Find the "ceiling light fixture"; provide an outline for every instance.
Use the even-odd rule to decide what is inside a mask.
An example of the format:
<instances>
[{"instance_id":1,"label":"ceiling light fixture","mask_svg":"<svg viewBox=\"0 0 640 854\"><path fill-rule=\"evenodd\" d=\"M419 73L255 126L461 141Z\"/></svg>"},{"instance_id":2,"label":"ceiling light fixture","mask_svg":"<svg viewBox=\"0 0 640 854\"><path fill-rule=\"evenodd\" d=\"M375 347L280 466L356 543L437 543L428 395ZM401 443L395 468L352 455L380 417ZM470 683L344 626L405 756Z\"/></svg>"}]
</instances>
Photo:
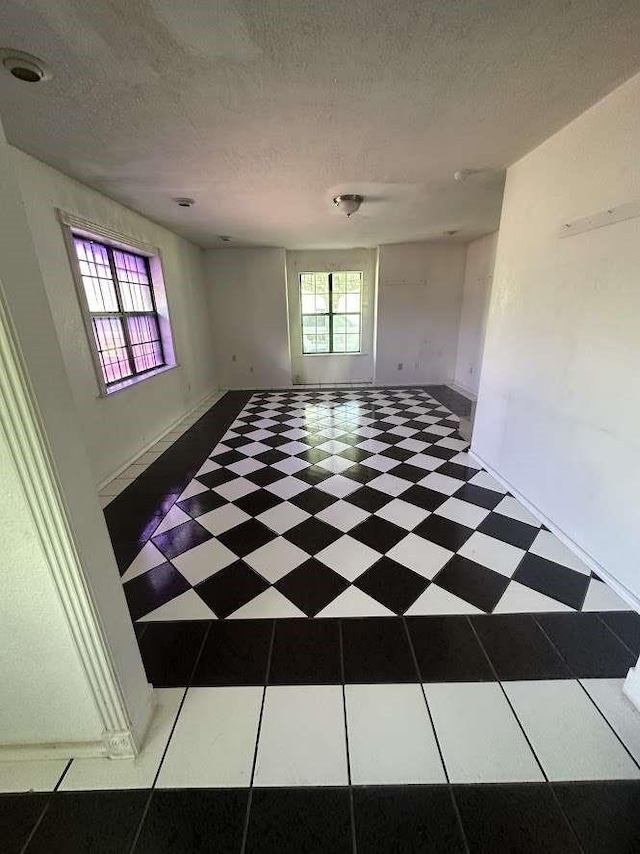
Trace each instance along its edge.
<instances>
[{"instance_id":1,"label":"ceiling light fixture","mask_svg":"<svg viewBox=\"0 0 640 854\"><path fill-rule=\"evenodd\" d=\"M333 198L333 204L341 210L349 218L359 209L363 201L363 196L356 194L342 194Z\"/></svg>"},{"instance_id":2,"label":"ceiling light fixture","mask_svg":"<svg viewBox=\"0 0 640 854\"><path fill-rule=\"evenodd\" d=\"M33 83L37 83L51 79L52 75L45 63L37 57L27 53L12 49L6 48L0 50L0 59L3 67L14 77L22 82Z\"/></svg>"},{"instance_id":3,"label":"ceiling light fixture","mask_svg":"<svg viewBox=\"0 0 640 854\"><path fill-rule=\"evenodd\" d=\"M186 208L192 207L195 203L195 199L184 197L180 197L173 199L178 206Z\"/></svg>"},{"instance_id":4,"label":"ceiling light fixture","mask_svg":"<svg viewBox=\"0 0 640 854\"><path fill-rule=\"evenodd\" d=\"M231 241L231 237L226 235L220 235L219 238L222 242L229 242Z\"/></svg>"}]
</instances>

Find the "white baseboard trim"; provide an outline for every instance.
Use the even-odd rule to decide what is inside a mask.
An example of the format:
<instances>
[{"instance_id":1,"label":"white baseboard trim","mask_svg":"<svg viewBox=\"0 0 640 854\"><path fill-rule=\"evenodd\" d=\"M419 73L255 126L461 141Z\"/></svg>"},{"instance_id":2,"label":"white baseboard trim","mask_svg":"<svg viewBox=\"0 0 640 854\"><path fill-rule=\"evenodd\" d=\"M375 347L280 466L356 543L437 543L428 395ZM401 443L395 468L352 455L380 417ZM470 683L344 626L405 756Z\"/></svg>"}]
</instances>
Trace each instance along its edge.
<instances>
[{"instance_id":1,"label":"white baseboard trim","mask_svg":"<svg viewBox=\"0 0 640 854\"><path fill-rule=\"evenodd\" d=\"M453 381L449 381L446 385L447 385L455 391L462 395L472 402L477 402L478 394L465 387Z\"/></svg>"},{"instance_id":2,"label":"white baseboard trim","mask_svg":"<svg viewBox=\"0 0 640 854\"><path fill-rule=\"evenodd\" d=\"M207 393L200 399L189 409L176 419L175 419L154 438L146 444L122 465L107 477L101 480L97 485L97 491L99 492L125 471L147 452L152 449L154 445L179 426L181 422L192 414L200 407L206 403L210 403L211 405L224 395L227 389L218 388L213 391Z\"/></svg>"},{"instance_id":3,"label":"white baseboard trim","mask_svg":"<svg viewBox=\"0 0 640 854\"><path fill-rule=\"evenodd\" d=\"M502 485L528 510L552 532L571 551L590 569L611 587L635 612L640 613L640 599L625 586L611 575L608 571L550 519L534 504L506 479L501 475L475 451L471 448L468 453L493 477Z\"/></svg>"},{"instance_id":4,"label":"white baseboard trim","mask_svg":"<svg viewBox=\"0 0 640 854\"><path fill-rule=\"evenodd\" d=\"M630 668L622 688L623 693L636 709L640 712L640 668L637 664L635 668Z\"/></svg>"},{"instance_id":5,"label":"white baseboard trim","mask_svg":"<svg viewBox=\"0 0 640 854\"><path fill-rule=\"evenodd\" d=\"M100 739L95 741L15 744L0 745L0 762L9 761L33 761L63 759L106 757L104 741Z\"/></svg>"}]
</instances>

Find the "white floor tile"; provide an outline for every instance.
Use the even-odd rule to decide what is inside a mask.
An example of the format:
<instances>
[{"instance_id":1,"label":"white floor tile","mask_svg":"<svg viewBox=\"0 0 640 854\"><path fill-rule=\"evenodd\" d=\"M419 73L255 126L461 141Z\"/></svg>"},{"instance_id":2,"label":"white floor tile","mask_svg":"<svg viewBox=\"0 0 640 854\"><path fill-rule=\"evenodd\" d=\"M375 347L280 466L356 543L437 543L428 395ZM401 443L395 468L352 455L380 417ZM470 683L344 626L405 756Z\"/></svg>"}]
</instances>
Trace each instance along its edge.
<instances>
[{"instance_id":1,"label":"white floor tile","mask_svg":"<svg viewBox=\"0 0 640 854\"><path fill-rule=\"evenodd\" d=\"M455 450L460 452L464 450L469 447L469 443L466 441L452 438L448 436L442 439L435 443L437 447L443 447L451 450Z\"/></svg>"},{"instance_id":2,"label":"white floor tile","mask_svg":"<svg viewBox=\"0 0 640 854\"><path fill-rule=\"evenodd\" d=\"M258 461L252 457L248 457L226 467L235 474L239 476L244 476L265 467L265 464Z\"/></svg>"},{"instance_id":3,"label":"white floor tile","mask_svg":"<svg viewBox=\"0 0 640 854\"><path fill-rule=\"evenodd\" d=\"M241 454L248 457L253 457L272 449L266 444L259 442L253 442L249 444L242 446L238 449Z\"/></svg>"},{"instance_id":4,"label":"white floor tile","mask_svg":"<svg viewBox=\"0 0 640 854\"><path fill-rule=\"evenodd\" d=\"M307 616L274 587L269 587L265 591L231 614L228 619L269 619Z\"/></svg>"},{"instance_id":5,"label":"white floor tile","mask_svg":"<svg viewBox=\"0 0 640 854\"><path fill-rule=\"evenodd\" d=\"M176 620L212 620L218 618L193 589L190 589L164 604L139 618L137 622L175 621Z\"/></svg>"},{"instance_id":6,"label":"white floor tile","mask_svg":"<svg viewBox=\"0 0 640 854\"><path fill-rule=\"evenodd\" d=\"M342 688L338 686L323 685L319 686L279 686L267 688L258 748L254 786L301 786L344 785L348 783Z\"/></svg>"},{"instance_id":7,"label":"white floor tile","mask_svg":"<svg viewBox=\"0 0 640 854\"><path fill-rule=\"evenodd\" d=\"M457 552L459 554L475 562L493 570L507 577L511 577L524 556L525 551L495 538L476 531Z\"/></svg>"},{"instance_id":8,"label":"white floor tile","mask_svg":"<svg viewBox=\"0 0 640 854\"><path fill-rule=\"evenodd\" d=\"M436 742L420 686L416 684L350 685L345 686L349 752L352 783L356 785L442 783L446 781Z\"/></svg>"},{"instance_id":9,"label":"white floor tile","mask_svg":"<svg viewBox=\"0 0 640 854\"><path fill-rule=\"evenodd\" d=\"M319 449L331 454L338 454L350 447L351 446L347 444L338 440L328 440L328 441L318 446Z\"/></svg>"},{"instance_id":10,"label":"white floor tile","mask_svg":"<svg viewBox=\"0 0 640 854\"><path fill-rule=\"evenodd\" d=\"M296 455L309 450L309 446L305 444L295 440L279 447L278 450L282 453L292 455Z\"/></svg>"},{"instance_id":11,"label":"white floor tile","mask_svg":"<svg viewBox=\"0 0 640 854\"><path fill-rule=\"evenodd\" d=\"M126 571L121 577L121 582L124 583L166 562L166 558L152 542L148 541Z\"/></svg>"},{"instance_id":12,"label":"white floor tile","mask_svg":"<svg viewBox=\"0 0 640 854\"><path fill-rule=\"evenodd\" d=\"M555 781L640 778L640 771L576 680L550 680L546 681L506 682L504 687L535 751L542 764L549 779Z\"/></svg>"},{"instance_id":13,"label":"white floor tile","mask_svg":"<svg viewBox=\"0 0 640 854\"><path fill-rule=\"evenodd\" d=\"M474 529L486 518L490 511L484 508L456 498L452 496L434 511L436 514L453 521Z\"/></svg>"},{"instance_id":14,"label":"white floor tile","mask_svg":"<svg viewBox=\"0 0 640 854\"><path fill-rule=\"evenodd\" d=\"M583 574L590 575L590 569L575 555L550 531L540 530L534 541L530 547L529 551L543 558L565 566Z\"/></svg>"},{"instance_id":15,"label":"white floor tile","mask_svg":"<svg viewBox=\"0 0 640 854\"><path fill-rule=\"evenodd\" d=\"M217 470L221 468L220 464L211 459L207 459L200 468L197 473L197 476L211 472Z\"/></svg>"},{"instance_id":16,"label":"white floor tile","mask_svg":"<svg viewBox=\"0 0 640 854\"><path fill-rule=\"evenodd\" d=\"M153 536L156 536L191 520L191 517L187 515L184 511L175 504L173 505L153 533Z\"/></svg>"},{"instance_id":17,"label":"white floor tile","mask_svg":"<svg viewBox=\"0 0 640 854\"><path fill-rule=\"evenodd\" d=\"M163 788L245 787L249 785L257 735L263 692L262 687L223 687L219 688L193 688L189 689L159 776L157 786Z\"/></svg>"},{"instance_id":18,"label":"white floor tile","mask_svg":"<svg viewBox=\"0 0 640 854\"><path fill-rule=\"evenodd\" d=\"M234 527L251 518L248 514L232 503L229 503L206 513L198 517L197 521L213 534L216 536Z\"/></svg>"},{"instance_id":19,"label":"white floor tile","mask_svg":"<svg viewBox=\"0 0 640 854\"><path fill-rule=\"evenodd\" d=\"M381 472L387 472L396 467L401 463L397 460L383 455L374 455L366 459L365 463L368 468L371 468Z\"/></svg>"},{"instance_id":20,"label":"white floor tile","mask_svg":"<svg viewBox=\"0 0 640 854\"><path fill-rule=\"evenodd\" d=\"M379 452L388 448L389 444L379 440L375 439L368 439L356 445L357 447L374 454L379 454Z\"/></svg>"},{"instance_id":21,"label":"white floor tile","mask_svg":"<svg viewBox=\"0 0 640 854\"><path fill-rule=\"evenodd\" d=\"M469 482L470 484L495 491L503 494L507 494L507 489L485 471L481 469Z\"/></svg>"},{"instance_id":22,"label":"white floor tile","mask_svg":"<svg viewBox=\"0 0 640 854\"><path fill-rule=\"evenodd\" d=\"M345 535L318 553L316 558L337 572L349 581L353 581L358 577L375 562L380 559L381 554L375 550L349 536Z\"/></svg>"},{"instance_id":23,"label":"white floor tile","mask_svg":"<svg viewBox=\"0 0 640 854\"><path fill-rule=\"evenodd\" d=\"M358 482L339 474L336 474L317 484L315 488L339 498L344 498L363 486Z\"/></svg>"},{"instance_id":24,"label":"white floor tile","mask_svg":"<svg viewBox=\"0 0 640 854\"><path fill-rule=\"evenodd\" d=\"M464 452L460 452L455 456L451 458L450 462L456 464L461 465L479 470L481 469L481 465L472 457L468 453Z\"/></svg>"},{"instance_id":25,"label":"white floor tile","mask_svg":"<svg viewBox=\"0 0 640 854\"><path fill-rule=\"evenodd\" d=\"M276 582L295 568L309 559L310 555L292 543L282 537L278 537L248 555L244 559L246 563L258 572L272 584Z\"/></svg>"},{"instance_id":26,"label":"white floor tile","mask_svg":"<svg viewBox=\"0 0 640 854\"><path fill-rule=\"evenodd\" d=\"M202 493L208 491L207 487L206 487L198 481L194 479L189 483L185 489L178 498L177 501L178 502Z\"/></svg>"},{"instance_id":27,"label":"white floor tile","mask_svg":"<svg viewBox=\"0 0 640 854\"><path fill-rule=\"evenodd\" d=\"M508 517L539 528L541 524L539 520L518 501L511 496L505 496L499 504L494 508L494 512L500 513Z\"/></svg>"},{"instance_id":28,"label":"white floor tile","mask_svg":"<svg viewBox=\"0 0 640 854\"><path fill-rule=\"evenodd\" d=\"M400 499L394 499L378 511L375 515L399 526L407 530L412 530L422 521L430 515L430 511L421 508Z\"/></svg>"},{"instance_id":29,"label":"white floor tile","mask_svg":"<svg viewBox=\"0 0 640 854\"><path fill-rule=\"evenodd\" d=\"M237 559L235 554L215 538L207 541L172 559L172 563L185 578L193 585L205 580Z\"/></svg>"},{"instance_id":30,"label":"white floor tile","mask_svg":"<svg viewBox=\"0 0 640 854\"><path fill-rule=\"evenodd\" d=\"M534 612L538 613L551 612L570 612L575 610L565 604L544 595L513 580L509 585L492 613L496 614L517 613L527 613Z\"/></svg>"},{"instance_id":31,"label":"white floor tile","mask_svg":"<svg viewBox=\"0 0 640 854\"><path fill-rule=\"evenodd\" d=\"M395 613L365 593L355 586L349 586L336 598L315 616L318 618L341 617L392 616L396 616Z\"/></svg>"},{"instance_id":32,"label":"white floor tile","mask_svg":"<svg viewBox=\"0 0 640 854\"><path fill-rule=\"evenodd\" d=\"M453 555L453 552L414 534L409 534L399 542L387 553L390 558L413 570L428 579L432 579Z\"/></svg>"},{"instance_id":33,"label":"white floor tile","mask_svg":"<svg viewBox=\"0 0 640 854\"><path fill-rule=\"evenodd\" d=\"M292 476L288 476L265 487L269 491L281 498L287 500L310 488L310 485Z\"/></svg>"},{"instance_id":34,"label":"white floor tile","mask_svg":"<svg viewBox=\"0 0 640 854\"><path fill-rule=\"evenodd\" d=\"M413 484L409 481L405 480L390 473L384 473L372 480L366 485L370 488L373 488L387 495L398 496L410 488Z\"/></svg>"},{"instance_id":35,"label":"white floor tile","mask_svg":"<svg viewBox=\"0 0 640 854\"><path fill-rule=\"evenodd\" d=\"M543 776L522 732L498 684L491 682L468 683L425 684L424 688L451 783L471 783L543 781Z\"/></svg>"},{"instance_id":36,"label":"white floor tile","mask_svg":"<svg viewBox=\"0 0 640 854\"><path fill-rule=\"evenodd\" d=\"M245 478L240 477L227 482L218 486L214 487L214 491L228 501L234 501L255 491L260 487Z\"/></svg>"},{"instance_id":37,"label":"white floor tile","mask_svg":"<svg viewBox=\"0 0 640 854\"><path fill-rule=\"evenodd\" d=\"M408 438L397 444L397 447L417 453L419 453L423 451L430 446L431 443L426 442L412 438Z\"/></svg>"},{"instance_id":38,"label":"white floor tile","mask_svg":"<svg viewBox=\"0 0 640 854\"><path fill-rule=\"evenodd\" d=\"M370 514L366 511L345 501L339 500L315 515L319 519L345 533L367 518Z\"/></svg>"},{"instance_id":39,"label":"white floor tile","mask_svg":"<svg viewBox=\"0 0 640 854\"><path fill-rule=\"evenodd\" d=\"M60 787L60 791L102 790L150 788L155 778L184 694L185 688L154 689L154 698L157 705L140 755L132 760L112 760L104 758L74 760Z\"/></svg>"},{"instance_id":40,"label":"white floor tile","mask_svg":"<svg viewBox=\"0 0 640 854\"><path fill-rule=\"evenodd\" d=\"M260 514L257 519L275 532L281 535L295 526L309 518L310 514L290 503L285 501Z\"/></svg>"},{"instance_id":41,"label":"white floor tile","mask_svg":"<svg viewBox=\"0 0 640 854\"><path fill-rule=\"evenodd\" d=\"M309 467L310 463L297 457L288 457L275 463L272 467L280 471L289 475L292 475Z\"/></svg>"},{"instance_id":42,"label":"white floor tile","mask_svg":"<svg viewBox=\"0 0 640 854\"><path fill-rule=\"evenodd\" d=\"M584 611L594 611L629 610L630 606L620 597L605 583L592 578L589 583L588 589L582 609Z\"/></svg>"},{"instance_id":43,"label":"white floor tile","mask_svg":"<svg viewBox=\"0 0 640 854\"><path fill-rule=\"evenodd\" d=\"M433 584L427 588L406 612L406 616L423 615L446 615L477 614L484 613L470 603Z\"/></svg>"},{"instance_id":44,"label":"white floor tile","mask_svg":"<svg viewBox=\"0 0 640 854\"><path fill-rule=\"evenodd\" d=\"M426 453L419 453L405 462L416 467L424 469L426 471L433 471L445 463L442 458L429 455L427 451Z\"/></svg>"},{"instance_id":45,"label":"white floor tile","mask_svg":"<svg viewBox=\"0 0 640 854\"><path fill-rule=\"evenodd\" d=\"M607 720L636 761L640 763L640 713L622 692L623 679L608 678L610 679L584 679L580 680L582 684Z\"/></svg>"},{"instance_id":46,"label":"white floor tile","mask_svg":"<svg viewBox=\"0 0 640 854\"><path fill-rule=\"evenodd\" d=\"M29 760L0 762L0 793L43 792L51 792L57 784L68 763L68 759L53 759L51 760Z\"/></svg>"},{"instance_id":47,"label":"white floor tile","mask_svg":"<svg viewBox=\"0 0 640 854\"><path fill-rule=\"evenodd\" d=\"M344 471L354 465L353 461L347 459L339 456L331 456L317 463L318 466L334 474L338 474Z\"/></svg>"},{"instance_id":48,"label":"white floor tile","mask_svg":"<svg viewBox=\"0 0 640 854\"><path fill-rule=\"evenodd\" d=\"M463 481L436 472L432 472L419 482L419 485L447 495L452 495L465 484Z\"/></svg>"}]
</instances>

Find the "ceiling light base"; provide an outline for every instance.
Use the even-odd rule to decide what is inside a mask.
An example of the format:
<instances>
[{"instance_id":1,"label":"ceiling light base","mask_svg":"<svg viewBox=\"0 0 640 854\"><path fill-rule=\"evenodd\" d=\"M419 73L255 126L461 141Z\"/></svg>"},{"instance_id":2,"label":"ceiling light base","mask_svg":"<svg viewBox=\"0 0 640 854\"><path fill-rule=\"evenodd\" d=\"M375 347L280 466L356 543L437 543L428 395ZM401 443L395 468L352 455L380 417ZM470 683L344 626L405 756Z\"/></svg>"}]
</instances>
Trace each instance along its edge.
<instances>
[{"instance_id":1,"label":"ceiling light base","mask_svg":"<svg viewBox=\"0 0 640 854\"><path fill-rule=\"evenodd\" d=\"M363 201L363 196L356 194L342 194L334 197L333 202L334 206L338 207L349 218L358 211Z\"/></svg>"}]
</instances>

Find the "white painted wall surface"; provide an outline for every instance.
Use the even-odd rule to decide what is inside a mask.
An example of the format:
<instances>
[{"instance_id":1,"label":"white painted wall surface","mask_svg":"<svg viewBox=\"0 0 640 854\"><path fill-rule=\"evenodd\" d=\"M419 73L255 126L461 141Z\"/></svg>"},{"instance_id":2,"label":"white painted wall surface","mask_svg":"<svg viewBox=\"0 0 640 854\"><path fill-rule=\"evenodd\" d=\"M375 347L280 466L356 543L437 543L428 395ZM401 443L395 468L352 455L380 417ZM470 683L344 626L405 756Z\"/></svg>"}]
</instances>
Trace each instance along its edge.
<instances>
[{"instance_id":1,"label":"white painted wall surface","mask_svg":"<svg viewBox=\"0 0 640 854\"><path fill-rule=\"evenodd\" d=\"M206 252L206 274L208 288L215 362L218 380L222 387L235 388L267 388L288 387L291 383L291 367L288 338L287 303L285 268L285 250L278 248L229 249L211 250Z\"/></svg>"},{"instance_id":2,"label":"white painted wall surface","mask_svg":"<svg viewBox=\"0 0 640 854\"><path fill-rule=\"evenodd\" d=\"M493 277L498 231L467 244L462 306L461 310L454 382L459 389L475 398L478 391L486 325L486 321Z\"/></svg>"},{"instance_id":3,"label":"white painted wall surface","mask_svg":"<svg viewBox=\"0 0 640 854\"><path fill-rule=\"evenodd\" d=\"M379 250L377 360L375 380L377 385L450 382L454 376L461 304L464 279L465 245L424 242L381 246Z\"/></svg>"},{"instance_id":4,"label":"white painted wall surface","mask_svg":"<svg viewBox=\"0 0 640 854\"><path fill-rule=\"evenodd\" d=\"M640 500L640 459L638 433L640 422L640 219L629 220L564 239L557 237L561 224L640 197L640 76L634 77L508 170L473 443L474 450L536 507L628 590L640 598Z\"/></svg>"},{"instance_id":5,"label":"white painted wall surface","mask_svg":"<svg viewBox=\"0 0 640 854\"><path fill-rule=\"evenodd\" d=\"M286 253L286 262L291 358L293 382L299 384L347 383L370 383L374 378L374 321L376 290L376 249L350 249L346 250L323 250L291 251ZM299 274L305 272L335 272L340 271L363 271L361 352L357 354L306 355L302 354L301 313Z\"/></svg>"},{"instance_id":6,"label":"white painted wall surface","mask_svg":"<svg viewBox=\"0 0 640 854\"><path fill-rule=\"evenodd\" d=\"M96 483L103 482L216 387L203 265L203 250L108 198L15 149L10 150L20 186L78 415L87 446ZM109 396L100 397L96 378L56 208L61 209L160 249L178 367Z\"/></svg>"}]
</instances>

